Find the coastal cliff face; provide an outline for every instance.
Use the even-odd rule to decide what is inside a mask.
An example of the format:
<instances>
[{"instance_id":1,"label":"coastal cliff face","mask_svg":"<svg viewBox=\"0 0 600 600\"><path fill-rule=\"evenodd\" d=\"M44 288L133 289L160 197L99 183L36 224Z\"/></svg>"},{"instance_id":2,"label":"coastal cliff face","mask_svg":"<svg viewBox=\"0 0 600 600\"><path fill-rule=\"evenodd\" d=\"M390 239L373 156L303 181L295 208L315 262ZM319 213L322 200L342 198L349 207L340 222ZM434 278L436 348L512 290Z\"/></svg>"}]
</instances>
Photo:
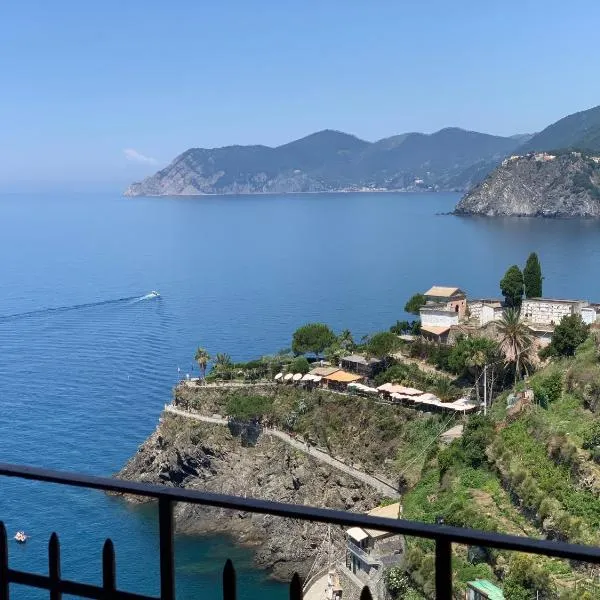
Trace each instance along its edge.
<instances>
[{"instance_id":1,"label":"coastal cliff face","mask_svg":"<svg viewBox=\"0 0 600 600\"><path fill-rule=\"evenodd\" d=\"M566 152L558 155L542 153L517 157L506 160L480 184L464 196L456 206L455 213L461 215L508 216L527 216L561 218L600 218L600 164L590 157L577 152Z\"/></svg>"},{"instance_id":2,"label":"coastal cliff face","mask_svg":"<svg viewBox=\"0 0 600 600\"><path fill-rule=\"evenodd\" d=\"M382 496L361 482L271 437L259 436L254 445L244 446L240 438L232 434L227 427L202 423L165 413L157 429L139 449L137 453L118 474L120 478L164 485L294 503L364 512L378 505ZM295 521L264 515L259 515L181 504L177 504L175 511L176 528L179 533L199 534L216 533L229 534L236 542L254 547L257 565L270 570L275 577L288 580L294 571L306 575L327 535L327 525ZM339 544L342 540L342 529L332 527L333 540Z\"/></svg>"}]
</instances>

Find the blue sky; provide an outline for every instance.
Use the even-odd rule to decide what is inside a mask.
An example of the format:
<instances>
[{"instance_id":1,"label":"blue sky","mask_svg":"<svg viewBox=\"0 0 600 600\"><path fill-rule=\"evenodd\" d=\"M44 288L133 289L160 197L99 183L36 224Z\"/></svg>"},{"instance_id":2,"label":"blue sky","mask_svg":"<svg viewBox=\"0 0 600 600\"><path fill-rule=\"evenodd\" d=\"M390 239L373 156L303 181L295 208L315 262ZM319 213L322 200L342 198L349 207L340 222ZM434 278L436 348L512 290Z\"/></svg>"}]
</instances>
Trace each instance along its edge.
<instances>
[{"instance_id":1,"label":"blue sky","mask_svg":"<svg viewBox=\"0 0 600 600\"><path fill-rule=\"evenodd\" d=\"M0 190L66 182L89 185L119 185L153 172L188 147L257 143L276 145L324 128L339 129L369 140L409 131L431 132L449 125L504 135L538 130L564 115L600 104L597 38L600 9L598 0L494 1L480 0L303 0L299 1L185 0L20 1L0 3Z\"/></svg>"}]
</instances>

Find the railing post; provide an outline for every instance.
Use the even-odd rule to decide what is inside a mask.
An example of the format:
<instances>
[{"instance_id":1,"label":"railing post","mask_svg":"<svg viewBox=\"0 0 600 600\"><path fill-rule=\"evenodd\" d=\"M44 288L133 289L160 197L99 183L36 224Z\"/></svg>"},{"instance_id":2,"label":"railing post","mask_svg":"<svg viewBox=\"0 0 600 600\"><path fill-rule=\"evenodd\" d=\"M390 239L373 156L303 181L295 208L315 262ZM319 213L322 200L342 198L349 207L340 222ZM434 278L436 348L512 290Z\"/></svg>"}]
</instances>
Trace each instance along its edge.
<instances>
[{"instance_id":1,"label":"railing post","mask_svg":"<svg viewBox=\"0 0 600 600\"><path fill-rule=\"evenodd\" d=\"M9 600L9 591L8 568L8 550L6 530L3 522L0 522L0 600Z\"/></svg>"},{"instance_id":2,"label":"railing post","mask_svg":"<svg viewBox=\"0 0 600 600\"><path fill-rule=\"evenodd\" d=\"M223 600L236 600L236 575L234 567L232 561L228 558L224 566L223 575Z\"/></svg>"},{"instance_id":3,"label":"railing post","mask_svg":"<svg viewBox=\"0 0 600 600\"><path fill-rule=\"evenodd\" d=\"M108 600L114 597L114 593L116 589L116 565L113 541L107 538L103 546L102 557L102 578L104 597Z\"/></svg>"},{"instance_id":4,"label":"railing post","mask_svg":"<svg viewBox=\"0 0 600 600\"><path fill-rule=\"evenodd\" d=\"M161 600L175 600L174 560L174 545L173 516L171 500L164 497L159 497L159 530L160 552L160 570Z\"/></svg>"},{"instance_id":5,"label":"railing post","mask_svg":"<svg viewBox=\"0 0 600 600\"><path fill-rule=\"evenodd\" d=\"M435 554L435 578L436 600L452 600L452 575L451 556L452 550L450 541L443 538L436 539Z\"/></svg>"},{"instance_id":6,"label":"railing post","mask_svg":"<svg viewBox=\"0 0 600 600\"><path fill-rule=\"evenodd\" d=\"M50 600L62 600L62 594L59 587L61 574L60 561L60 545L58 535L54 532L51 536L49 541L48 548L49 573L50 583Z\"/></svg>"},{"instance_id":7,"label":"railing post","mask_svg":"<svg viewBox=\"0 0 600 600\"><path fill-rule=\"evenodd\" d=\"M289 596L290 600L302 600L303 598L302 584L301 583L300 578L297 572L295 572L292 577L290 584L290 591Z\"/></svg>"}]
</instances>

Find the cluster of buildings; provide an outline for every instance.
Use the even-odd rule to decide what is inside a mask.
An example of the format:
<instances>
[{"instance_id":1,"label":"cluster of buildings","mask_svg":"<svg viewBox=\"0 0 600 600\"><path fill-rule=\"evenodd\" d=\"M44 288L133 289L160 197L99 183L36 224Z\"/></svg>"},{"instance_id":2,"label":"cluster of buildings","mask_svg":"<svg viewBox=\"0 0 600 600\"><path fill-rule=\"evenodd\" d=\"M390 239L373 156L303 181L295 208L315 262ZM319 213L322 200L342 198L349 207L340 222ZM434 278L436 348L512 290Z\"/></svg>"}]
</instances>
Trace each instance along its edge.
<instances>
[{"instance_id":1,"label":"cluster of buildings","mask_svg":"<svg viewBox=\"0 0 600 600\"><path fill-rule=\"evenodd\" d=\"M505 308L503 301L499 299L468 299L464 291L456 287L433 286L424 294L426 302L420 311L422 337L440 343L452 343L458 335L471 333L501 319ZM600 320L600 305L583 300L554 299L550 298L531 298L523 300L521 307L521 317L540 347L544 347L550 343L554 329L564 316L578 314L584 323L591 325Z\"/></svg>"},{"instance_id":2,"label":"cluster of buildings","mask_svg":"<svg viewBox=\"0 0 600 600\"><path fill-rule=\"evenodd\" d=\"M461 398L452 402L444 402L433 394L414 388L392 383L386 383L376 387L370 385L374 376L385 368L385 361L377 359L364 357L360 355L351 355L341 359L340 367L332 366L317 366L306 374L296 373L279 373L274 377L277 383L296 385L311 389L318 387L334 391L377 398L423 410L467 414L477 409L479 405L466 398Z\"/></svg>"}]
</instances>

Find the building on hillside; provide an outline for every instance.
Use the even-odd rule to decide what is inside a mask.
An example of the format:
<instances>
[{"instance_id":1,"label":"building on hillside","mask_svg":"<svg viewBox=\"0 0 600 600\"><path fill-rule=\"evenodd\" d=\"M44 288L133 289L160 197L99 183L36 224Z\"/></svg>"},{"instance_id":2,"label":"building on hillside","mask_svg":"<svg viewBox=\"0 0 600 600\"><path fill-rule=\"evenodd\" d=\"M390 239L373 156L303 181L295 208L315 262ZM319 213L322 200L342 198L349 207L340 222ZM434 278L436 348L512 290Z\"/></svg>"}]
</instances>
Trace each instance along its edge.
<instances>
[{"instance_id":1,"label":"building on hillside","mask_svg":"<svg viewBox=\"0 0 600 600\"><path fill-rule=\"evenodd\" d=\"M309 373L310 375L320 377L324 377L332 374L339 370L339 367L327 366L319 366L321 367L316 367L310 370Z\"/></svg>"},{"instance_id":2,"label":"building on hillside","mask_svg":"<svg viewBox=\"0 0 600 600\"><path fill-rule=\"evenodd\" d=\"M341 359L341 367L346 370L363 376L368 378L372 378L380 372L385 369L385 362L382 360L374 358L369 358L359 355L349 355Z\"/></svg>"},{"instance_id":3,"label":"building on hillside","mask_svg":"<svg viewBox=\"0 0 600 600\"><path fill-rule=\"evenodd\" d=\"M323 387L337 391L346 391L349 383L363 383L367 379L363 376L354 373L350 373L340 369L328 375L322 376L321 382Z\"/></svg>"},{"instance_id":4,"label":"building on hillside","mask_svg":"<svg viewBox=\"0 0 600 600\"><path fill-rule=\"evenodd\" d=\"M425 339L439 343L447 343L451 326L457 325L462 318L466 316L467 309L466 294L458 288L454 287L433 286L424 294L426 303L420 310L421 328L421 334Z\"/></svg>"},{"instance_id":5,"label":"building on hillside","mask_svg":"<svg viewBox=\"0 0 600 600\"><path fill-rule=\"evenodd\" d=\"M532 335L535 342L539 348L543 348L549 345L551 342L555 326L554 325L542 324L530 323L532 324L527 324L527 326Z\"/></svg>"},{"instance_id":6,"label":"building on hillside","mask_svg":"<svg viewBox=\"0 0 600 600\"><path fill-rule=\"evenodd\" d=\"M504 308L502 300L496 299L475 299L477 300L468 301L467 307L467 311L469 315L469 322L475 322L481 327L490 322L499 320L502 316Z\"/></svg>"},{"instance_id":7,"label":"building on hillside","mask_svg":"<svg viewBox=\"0 0 600 600\"><path fill-rule=\"evenodd\" d=\"M501 589L492 583L486 580L475 580L473 581L467 582L467 589L465 593L465 600L504 600L505 598L502 589Z\"/></svg>"},{"instance_id":8,"label":"building on hillside","mask_svg":"<svg viewBox=\"0 0 600 600\"><path fill-rule=\"evenodd\" d=\"M598 317L597 310L592 306L586 306L581 309L580 314L583 322L589 325L595 323Z\"/></svg>"},{"instance_id":9,"label":"building on hillside","mask_svg":"<svg viewBox=\"0 0 600 600\"><path fill-rule=\"evenodd\" d=\"M521 315L526 323L540 325L557 325L564 316L569 316L575 314L581 315L582 309L589 307L589 303L581 300L569 300L542 298L529 298L523 300L521 308ZM586 317L589 317L586 311Z\"/></svg>"},{"instance_id":10,"label":"building on hillside","mask_svg":"<svg viewBox=\"0 0 600 600\"><path fill-rule=\"evenodd\" d=\"M402 550L402 540L400 535L389 532L357 527L352 527L346 531L346 567L360 578L364 580L372 575L374 569L379 569L385 566L391 566L399 561L399 556ZM375 508L366 514L370 516L398 519L401 513L401 503L397 503Z\"/></svg>"},{"instance_id":11,"label":"building on hillside","mask_svg":"<svg viewBox=\"0 0 600 600\"><path fill-rule=\"evenodd\" d=\"M424 293L426 305L443 305L447 310L456 312L461 319L466 315L467 304L466 295L460 288L443 286L433 286Z\"/></svg>"}]
</instances>

